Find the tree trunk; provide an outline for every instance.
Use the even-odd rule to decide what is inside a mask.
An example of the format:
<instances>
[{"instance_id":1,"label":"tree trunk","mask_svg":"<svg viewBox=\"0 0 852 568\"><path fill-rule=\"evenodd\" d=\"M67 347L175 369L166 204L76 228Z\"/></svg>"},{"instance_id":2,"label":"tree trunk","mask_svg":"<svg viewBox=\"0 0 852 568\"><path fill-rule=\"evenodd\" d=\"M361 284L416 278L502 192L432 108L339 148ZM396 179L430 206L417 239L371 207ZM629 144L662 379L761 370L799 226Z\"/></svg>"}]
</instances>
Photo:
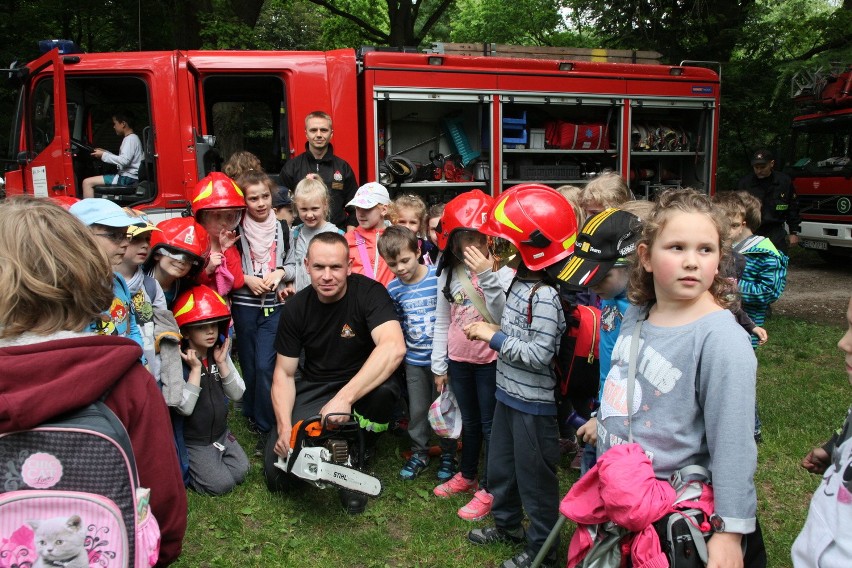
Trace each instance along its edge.
<instances>
[{"instance_id":1,"label":"tree trunk","mask_svg":"<svg viewBox=\"0 0 852 568\"><path fill-rule=\"evenodd\" d=\"M388 41L389 45L395 47L402 47L415 45L414 40L412 10L412 2L409 0L388 0L388 11L390 26L389 40Z\"/></svg>"}]
</instances>

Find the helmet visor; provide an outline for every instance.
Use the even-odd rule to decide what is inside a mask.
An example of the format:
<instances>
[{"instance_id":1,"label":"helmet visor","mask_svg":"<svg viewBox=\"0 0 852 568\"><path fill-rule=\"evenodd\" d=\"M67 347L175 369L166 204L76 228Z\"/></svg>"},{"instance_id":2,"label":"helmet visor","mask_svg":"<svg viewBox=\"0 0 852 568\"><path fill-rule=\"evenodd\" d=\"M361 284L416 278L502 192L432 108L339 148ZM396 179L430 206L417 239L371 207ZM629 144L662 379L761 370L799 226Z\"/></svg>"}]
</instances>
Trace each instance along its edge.
<instances>
[{"instance_id":1,"label":"helmet visor","mask_svg":"<svg viewBox=\"0 0 852 568\"><path fill-rule=\"evenodd\" d=\"M505 266L517 267L516 262L520 260L519 252L517 248L512 242L502 238L496 237L488 237L488 250L494 262L494 271Z\"/></svg>"},{"instance_id":2,"label":"helmet visor","mask_svg":"<svg viewBox=\"0 0 852 568\"><path fill-rule=\"evenodd\" d=\"M158 252L162 255L176 261L186 263L195 266L200 265L200 259L192 255L182 252L172 250L165 248L161 248Z\"/></svg>"},{"instance_id":3,"label":"helmet visor","mask_svg":"<svg viewBox=\"0 0 852 568\"><path fill-rule=\"evenodd\" d=\"M204 227L209 231L216 233L223 228L227 230L234 230L241 221L243 211L240 209L208 209L200 212L199 220Z\"/></svg>"}]
</instances>

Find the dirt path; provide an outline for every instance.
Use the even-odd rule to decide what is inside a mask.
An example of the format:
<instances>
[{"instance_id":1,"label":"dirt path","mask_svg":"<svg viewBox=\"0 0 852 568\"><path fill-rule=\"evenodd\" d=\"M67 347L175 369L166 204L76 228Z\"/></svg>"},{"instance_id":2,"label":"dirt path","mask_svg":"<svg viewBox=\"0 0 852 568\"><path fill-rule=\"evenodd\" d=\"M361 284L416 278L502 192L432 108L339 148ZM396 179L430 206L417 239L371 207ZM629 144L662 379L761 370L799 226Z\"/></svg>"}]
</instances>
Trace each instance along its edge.
<instances>
[{"instance_id":1,"label":"dirt path","mask_svg":"<svg viewBox=\"0 0 852 568\"><path fill-rule=\"evenodd\" d=\"M797 318L812 322L844 327L846 310L852 290L852 259L829 263L821 259L815 252L798 249L791 254L786 288L781 298L772 307L774 313Z\"/></svg>"}]
</instances>

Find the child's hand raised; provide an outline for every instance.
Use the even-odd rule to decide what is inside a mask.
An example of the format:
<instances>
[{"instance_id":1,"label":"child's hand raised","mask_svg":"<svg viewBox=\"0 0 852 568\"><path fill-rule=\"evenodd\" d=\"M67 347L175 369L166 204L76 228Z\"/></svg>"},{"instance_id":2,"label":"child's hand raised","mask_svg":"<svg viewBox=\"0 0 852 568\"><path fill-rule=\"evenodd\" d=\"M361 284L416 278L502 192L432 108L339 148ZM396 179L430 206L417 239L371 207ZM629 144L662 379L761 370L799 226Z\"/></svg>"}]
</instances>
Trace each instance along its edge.
<instances>
[{"instance_id":1,"label":"child's hand raised","mask_svg":"<svg viewBox=\"0 0 852 568\"><path fill-rule=\"evenodd\" d=\"M464 251L464 261L469 270L476 274L492 269L493 264L489 256L485 255L477 246L467 246Z\"/></svg>"},{"instance_id":2,"label":"child's hand raised","mask_svg":"<svg viewBox=\"0 0 852 568\"><path fill-rule=\"evenodd\" d=\"M186 364L192 369L201 369L202 363L197 354L196 350L189 348L185 351L181 351L180 354L183 361Z\"/></svg>"},{"instance_id":3,"label":"child's hand raised","mask_svg":"<svg viewBox=\"0 0 852 568\"><path fill-rule=\"evenodd\" d=\"M222 251L224 251L233 246L238 238L236 231L232 230L222 229L219 234L219 244Z\"/></svg>"},{"instance_id":4,"label":"child's hand raised","mask_svg":"<svg viewBox=\"0 0 852 568\"><path fill-rule=\"evenodd\" d=\"M229 373L222 371L223 365L226 365L230 346L230 337L226 337L222 344L214 347L213 354L214 359L223 375L227 375Z\"/></svg>"}]
</instances>

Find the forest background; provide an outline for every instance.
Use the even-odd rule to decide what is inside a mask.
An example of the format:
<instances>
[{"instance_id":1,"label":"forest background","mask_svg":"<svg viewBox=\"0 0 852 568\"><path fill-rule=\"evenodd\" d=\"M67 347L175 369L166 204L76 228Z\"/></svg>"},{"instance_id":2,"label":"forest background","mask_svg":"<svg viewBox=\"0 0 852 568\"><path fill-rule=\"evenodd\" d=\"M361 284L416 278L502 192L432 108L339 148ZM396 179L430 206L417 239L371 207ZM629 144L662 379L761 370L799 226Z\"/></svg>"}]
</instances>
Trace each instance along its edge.
<instances>
[{"instance_id":1,"label":"forest background","mask_svg":"<svg viewBox=\"0 0 852 568\"><path fill-rule=\"evenodd\" d=\"M53 38L71 39L86 52L189 49L231 49L324 50L365 45L426 48L433 42L489 42L506 44L655 50L663 54L665 63L676 64L685 59L719 62L722 72L722 99L717 188L732 188L739 176L749 171L748 158L757 146L770 146L782 157L793 109L790 94L791 79L798 70L852 63L852 0L518 0L160 0L3 0L0 6L0 67L36 58L38 40ZM0 83L0 148L7 148L15 92Z\"/></svg>"}]
</instances>

